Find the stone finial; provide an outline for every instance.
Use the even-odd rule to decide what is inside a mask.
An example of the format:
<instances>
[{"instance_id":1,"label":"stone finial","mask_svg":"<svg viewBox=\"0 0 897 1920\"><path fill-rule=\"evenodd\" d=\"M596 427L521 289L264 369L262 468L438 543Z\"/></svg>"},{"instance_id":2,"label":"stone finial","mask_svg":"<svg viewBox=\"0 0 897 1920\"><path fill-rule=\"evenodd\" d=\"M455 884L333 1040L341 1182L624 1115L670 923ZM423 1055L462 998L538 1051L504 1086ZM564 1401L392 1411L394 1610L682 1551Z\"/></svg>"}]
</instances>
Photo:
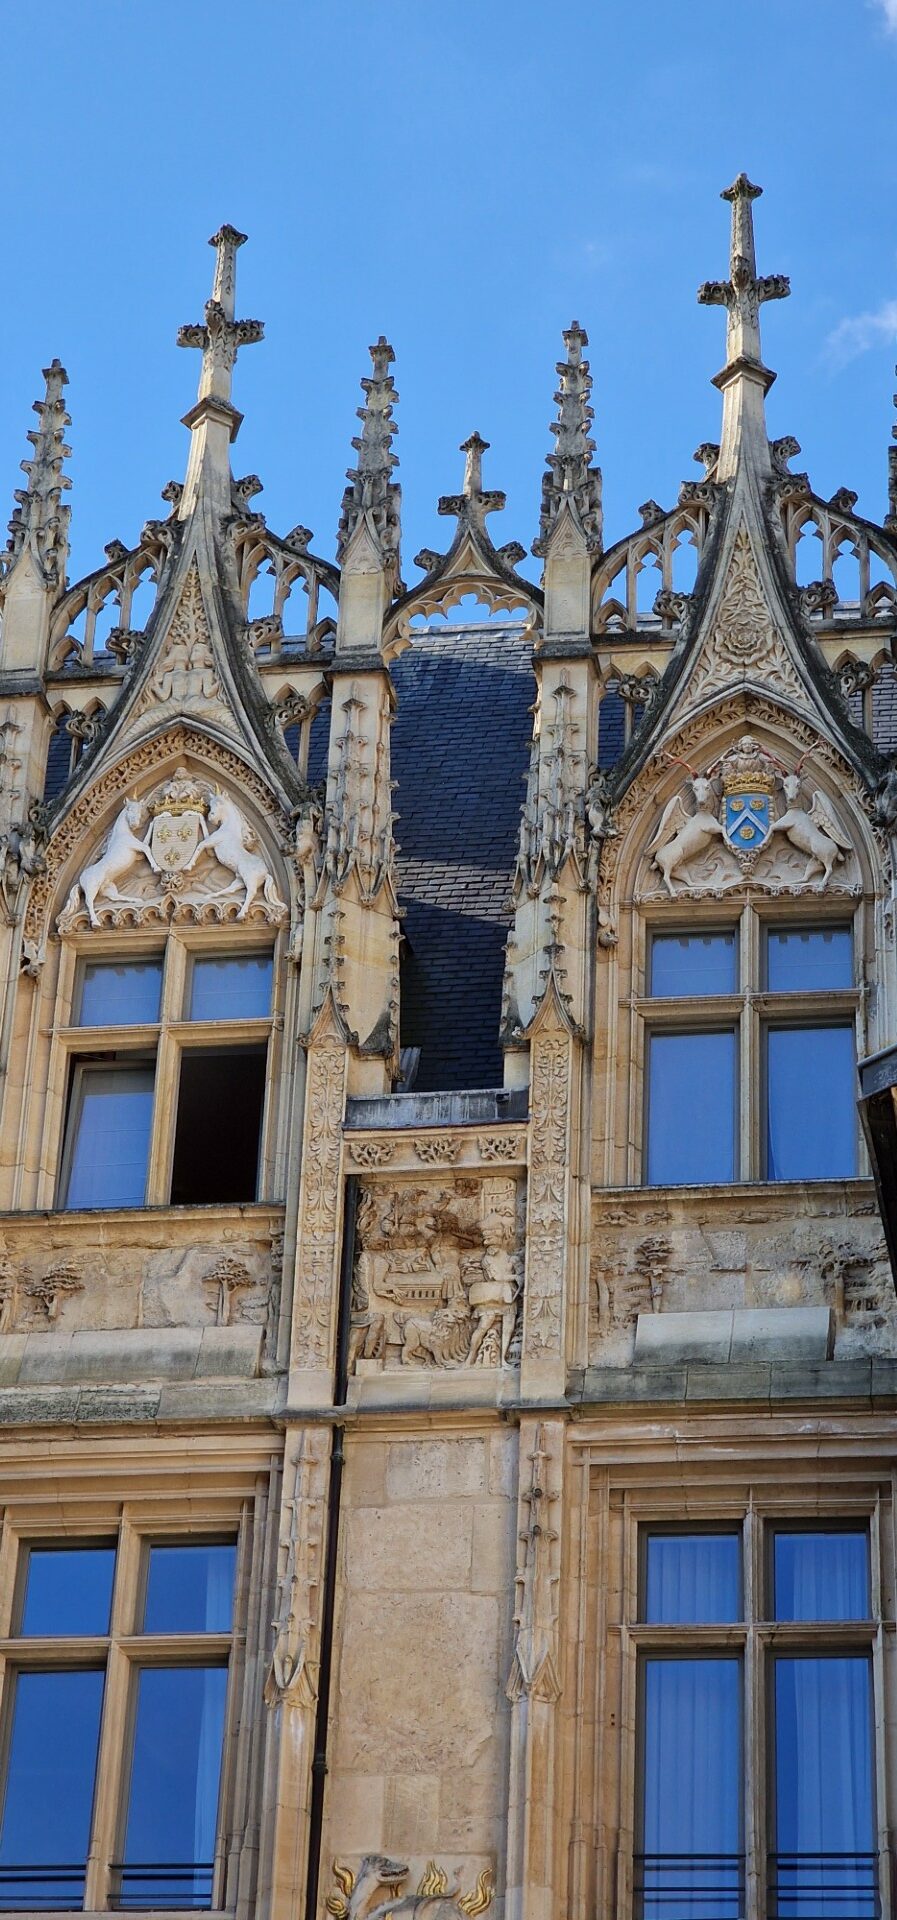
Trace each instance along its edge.
<instances>
[{"instance_id":1,"label":"stone finial","mask_svg":"<svg viewBox=\"0 0 897 1920\"><path fill-rule=\"evenodd\" d=\"M730 267L728 280L704 282L698 291L698 303L725 306L727 313L726 364L714 380L724 396L720 457L713 478L720 482L730 479L745 455L767 482L772 471L766 430L764 400L776 376L762 363L759 309L764 302L789 296L790 280L784 275L757 276L752 206L762 191L742 172L722 195L731 205Z\"/></svg>"},{"instance_id":2,"label":"stone finial","mask_svg":"<svg viewBox=\"0 0 897 1920\"><path fill-rule=\"evenodd\" d=\"M731 204L730 274L728 281L705 281L697 292L699 304L725 305L727 312L727 367L746 361L762 366L759 319L759 307L766 301L788 297L791 283L786 275L757 276L756 265L752 204L763 192L742 172L720 196Z\"/></svg>"},{"instance_id":3,"label":"stone finial","mask_svg":"<svg viewBox=\"0 0 897 1920\"><path fill-rule=\"evenodd\" d=\"M235 317L236 253L247 237L229 225L223 225L208 243L217 250L211 297L206 303L204 323L183 325L177 332L178 346L199 348L203 353L198 393L198 406L213 399L228 408L230 401L232 372L239 347L261 341L264 336L264 324L255 320L236 321ZM188 423L193 425L193 418L188 415Z\"/></svg>"},{"instance_id":4,"label":"stone finial","mask_svg":"<svg viewBox=\"0 0 897 1920\"><path fill-rule=\"evenodd\" d=\"M589 336L575 319L563 335L567 358L556 365L560 384L555 396L559 416L550 429L555 438L555 451L547 456L548 472L543 476L539 539L534 545L534 552L542 556L564 500L571 504L582 525L590 550L599 552L602 541L601 472L590 461L596 445L589 432L594 416L590 401L592 383L588 361L582 356Z\"/></svg>"},{"instance_id":5,"label":"stone finial","mask_svg":"<svg viewBox=\"0 0 897 1920\"><path fill-rule=\"evenodd\" d=\"M484 490L482 484L482 469L483 455L491 445L475 430L459 447L466 457L461 494L441 496L438 501L438 512L442 515L454 517L481 530L486 516L505 507L506 495L501 490Z\"/></svg>"},{"instance_id":6,"label":"stone finial","mask_svg":"<svg viewBox=\"0 0 897 1920\"><path fill-rule=\"evenodd\" d=\"M29 550L41 581L49 589L55 589L64 582L70 508L61 504L61 494L72 484L61 468L71 450L65 442L65 428L71 424L62 393L68 377L58 358L44 371L45 397L33 405L40 425L26 435L33 449L32 457L20 463L28 484L14 493L17 504L10 519L4 571L7 576L25 550Z\"/></svg>"},{"instance_id":7,"label":"stone finial","mask_svg":"<svg viewBox=\"0 0 897 1920\"><path fill-rule=\"evenodd\" d=\"M358 455L357 467L347 470L348 485L344 493L337 539L338 560L342 563L355 531L364 519L381 556L383 566L390 574L391 592L399 586L401 488L390 478L399 461L391 446L397 427L391 415L398 396L389 368L396 356L383 334L371 348L372 375L360 381L366 402L356 413L363 426L360 435L353 437L352 445Z\"/></svg>"}]
</instances>

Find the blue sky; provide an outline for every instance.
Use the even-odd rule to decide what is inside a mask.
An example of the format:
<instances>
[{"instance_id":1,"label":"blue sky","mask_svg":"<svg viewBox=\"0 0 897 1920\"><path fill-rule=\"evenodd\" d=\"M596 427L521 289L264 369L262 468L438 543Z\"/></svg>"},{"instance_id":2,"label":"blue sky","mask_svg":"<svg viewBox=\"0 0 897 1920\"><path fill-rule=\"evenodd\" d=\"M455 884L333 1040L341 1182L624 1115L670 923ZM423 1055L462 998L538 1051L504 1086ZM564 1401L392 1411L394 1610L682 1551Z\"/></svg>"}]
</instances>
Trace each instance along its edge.
<instances>
[{"instance_id":1,"label":"blue sky","mask_svg":"<svg viewBox=\"0 0 897 1920\"><path fill-rule=\"evenodd\" d=\"M238 313L265 320L266 341L241 353L234 396L246 419L233 455L236 473L258 471L266 487L257 503L276 530L310 524L318 551L331 556L367 345L383 329L395 345L406 577L418 546L446 544L435 499L460 484L459 442L475 427L491 442L485 483L507 490L509 511L491 523L497 541L534 538L561 331L575 315L588 329L608 541L628 530L647 496L670 505L700 440L718 437L719 401L709 379L722 363L724 315L695 305L697 283L725 273L728 211L717 194L742 167L766 189L757 211L759 270L791 273L792 299L764 309L764 357L780 376L769 401L770 432L796 434L817 490L854 486L863 512L884 513L897 329L897 144L892 137L897 61L897 0L687 0L586 0L567 8L539 0L311 0L44 0L4 11L2 161L6 289L0 317L0 506L11 505L41 369L56 352L70 372L74 576L100 563L105 540L135 540L168 478L183 475L187 437L179 419L194 399L198 357L174 347L177 324L201 318L213 261L205 240L226 219L251 236L240 256Z\"/></svg>"}]
</instances>

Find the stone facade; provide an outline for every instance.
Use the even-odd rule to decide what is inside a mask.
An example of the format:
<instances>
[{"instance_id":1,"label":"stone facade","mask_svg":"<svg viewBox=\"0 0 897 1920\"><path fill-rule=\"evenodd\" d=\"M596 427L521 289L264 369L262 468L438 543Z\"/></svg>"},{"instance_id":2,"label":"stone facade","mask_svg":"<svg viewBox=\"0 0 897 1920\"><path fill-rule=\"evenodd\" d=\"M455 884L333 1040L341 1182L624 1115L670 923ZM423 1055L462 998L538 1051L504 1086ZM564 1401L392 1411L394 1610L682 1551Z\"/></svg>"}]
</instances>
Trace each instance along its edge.
<instances>
[{"instance_id":1,"label":"stone facade","mask_svg":"<svg viewBox=\"0 0 897 1920\"><path fill-rule=\"evenodd\" d=\"M764 1037L773 1025L841 1023L863 1057L897 1041L894 766L883 748L896 670L897 497L881 525L860 518L847 489L824 502L791 466L797 443L767 440L758 313L788 282L756 274L750 182L733 184L730 276L698 296L728 310L721 437L669 512L648 500L637 532L605 548L584 330L567 330L532 580L517 543L495 546L486 523L505 496L484 486L482 437L467 440L462 490L438 503L456 529L445 553L421 552L417 584L402 583L391 348L376 342L339 526L337 566L314 555L307 528L275 535L253 504L260 482L231 474L233 363L263 329L235 316L237 232L222 227L206 318L178 336L202 355L187 469L133 551L114 543L86 581L66 581L64 370L52 363L2 567L0 659L0 1060L0 1632L15 1667L22 1542L116 1537L126 1570L158 1539L238 1541L238 1573L211 1906L245 1920L506 1914L509 1920L652 1920L639 1888L641 1541L650 1527L742 1525L757 1567L764 1527L822 1517L871 1528L878 1796L874 1853L888 1912L890 1837L897 1819L893 1484L897 1467L897 1307L862 1141L849 1169L776 1180L765 1141ZM516 848L497 877L507 900L503 986L466 942L496 874L474 876L456 798L488 810L459 756L431 797L434 891L422 914L424 861L403 861L395 828L413 784L392 748L397 684L411 685L433 620L474 595L532 662L530 763L497 770L523 793ZM732 1179L664 1182L651 1178L645 1124L651 1036L702 1030L738 1032L740 1094ZM130 1732L129 1631L113 1623L100 1772L80 1907L118 1907ZM148 1101L139 1199L114 1187L127 1142L82 1169L79 1130L91 1074L123 1075ZM657 936L723 928L739 944L740 980L710 1008L698 988L658 1003L648 977ZM430 1024L469 1018L487 983L504 1084L424 1089ZM850 933L850 982L784 1001L764 975L764 943L775 928ZM269 969L270 1001L207 1012L195 992L203 965L236 960ZM86 996L88 982L157 969L158 1005L135 1016ZM747 1914L761 1920L769 1835L752 1800L745 1827ZM428 939L459 951L451 1005L425 993ZM748 1782L764 1769L762 1707L745 1720ZM251 1178L233 1169L257 1097ZM833 579L843 556L856 560L856 593L842 600ZM799 586L802 537L819 553L820 579ZM190 1064L215 1058L194 1113ZM130 615L141 582L155 595L143 628ZM259 580L270 583L270 612L249 605Z\"/></svg>"}]
</instances>

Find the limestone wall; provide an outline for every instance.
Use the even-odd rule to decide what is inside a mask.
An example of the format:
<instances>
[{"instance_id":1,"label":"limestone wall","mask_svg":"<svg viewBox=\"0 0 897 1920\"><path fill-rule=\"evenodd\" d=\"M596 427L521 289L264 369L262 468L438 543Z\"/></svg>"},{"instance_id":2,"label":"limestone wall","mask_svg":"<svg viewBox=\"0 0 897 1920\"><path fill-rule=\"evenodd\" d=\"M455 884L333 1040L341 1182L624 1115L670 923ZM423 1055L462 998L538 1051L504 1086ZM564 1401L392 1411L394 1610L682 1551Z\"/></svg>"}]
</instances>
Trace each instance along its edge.
<instances>
[{"instance_id":1,"label":"limestone wall","mask_svg":"<svg viewBox=\"0 0 897 1920\"><path fill-rule=\"evenodd\" d=\"M464 1430L351 1433L347 1440L336 1635L337 1654L323 1858L325 1879L334 1859L356 1871L364 1854L383 1852L409 1864L415 1887L432 1859L468 1891L485 1869L501 1873L508 1788L509 1703L505 1691L511 1658L516 1534L517 1430L485 1424L478 1429Z\"/></svg>"}]
</instances>

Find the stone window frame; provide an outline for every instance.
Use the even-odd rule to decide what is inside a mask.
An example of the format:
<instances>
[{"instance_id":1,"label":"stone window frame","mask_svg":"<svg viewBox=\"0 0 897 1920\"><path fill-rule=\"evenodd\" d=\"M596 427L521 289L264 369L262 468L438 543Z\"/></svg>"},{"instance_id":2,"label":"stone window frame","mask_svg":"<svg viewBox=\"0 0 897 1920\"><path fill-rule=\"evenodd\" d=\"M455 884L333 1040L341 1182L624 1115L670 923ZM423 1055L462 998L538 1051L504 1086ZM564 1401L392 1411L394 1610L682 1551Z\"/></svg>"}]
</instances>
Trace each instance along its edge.
<instances>
[{"instance_id":1,"label":"stone window frame","mask_svg":"<svg viewBox=\"0 0 897 1920\"><path fill-rule=\"evenodd\" d=\"M83 1904L67 1912L132 1912L111 1900L115 1861L120 1860L127 1816L130 1761L135 1728L136 1678L143 1666L195 1666L200 1653L228 1670L211 1905L199 1910L211 1915L232 1911L235 1900L227 1898L231 1820L245 1735L240 1724L247 1663L247 1619L253 1538L252 1503L237 1496L215 1503L214 1516L201 1526L161 1499L149 1511L146 1501L90 1501L90 1511L70 1521L49 1520L46 1507L23 1505L6 1512L0 1536L0 1786L6 1779L11 1697L5 1681L19 1668L54 1670L93 1659L104 1668L104 1684ZM109 1632L101 1636L15 1636L11 1630L20 1593L22 1548L34 1544L69 1547L114 1542L116 1553ZM150 1547L159 1544L202 1544L226 1539L236 1543L236 1562L232 1626L228 1633L144 1633L136 1631ZM180 1908L161 1908L175 1920Z\"/></svg>"},{"instance_id":2,"label":"stone window frame","mask_svg":"<svg viewBox=\"0 0 897 1920\"><path fill-rule=\"evenodd\" d=\"M611 1443L583 1435L578 1448L587 1523L580 1528L579 1572L566 1616L576 1697L573 1741L574 1843L569 1909L572 1916L598 1915L600 1920L634 1920L633 1890L638 1808L638 1667L640 1654L675 1645L744 1649L745 1920L763 1920L766 1913L767 1791L770 1780L765 1668L767 1649L825 1644L826 1650L868 1647L872 1666L876 1819L882 1920L893 1912L888 1863L897 1772L897 1729L885 1701L897 1678L894 1499L897 1488L897 1458L869 1459L865 1439L858 1455L844 1433L821 1461L796 1458L791 1485L782 1485L780 1462L750 1446L746 1458L736 1439L721 1467L717 1452L720 1435L733 1429L731 1413L710 1420L714 1432L644 1451L639 1466L623 1466L628 1442L619 1426ZM752 1596L766 1593L765 1534L789 1522L799 1526L861 1524L870 1530L870 1619L862 1623L782 1623L760 1619ZM645 1528L700 1529L743 1528L743 1623L697 1628L650 1625L639 1620L641 1541ZM580 1854L592 1835L593 1859ZM714 1465L704 1454L709 1439Z\"/></svg>"},{"instance_id":3,"label":"stone window frame","mask_svg":"<svg viewBox=\"0 0 897 1920\"><path fill-rule=\"evenodd\" d=\"M863 902L844 896L829 898L817 892L809 896L763 897L738 889L722 899L693 902L687 899L646 903L636 915L632 972L630 1097L626 1179L628 1185L646 1187L648 1112L648 1046L654 1032L736 1030L736 1175L727 1185L768 1184L772 1187L789 1184L768 1180L763 1166L766 1106L764 1033L777 1022L807 1026L823 1025L838 1015L853 1019L857 1060L866 1052L865 943ZM853 935L854 987L837 990L769 993L763 987L764 934L775 927L850 927ZM737 934L739 988L735 994L654 998L648 993L650 941L653 934L683 932L732 932ZM856 1119L856 1163L853 1178L869 1177L868 1157L858 1115Z\"/></svg>"},{"instance_id":4,"label":"stone window frame","mask_svg":"<svg viewBox=\"0 0 897 1920\"><path fill-rule=\"evenodd\" d=\"M227 1045L266 1045L265 1090L260 1137L258 1190L253 1205L276 1202L278 1107L282 1079L285 987L282 932L271 928L237 928L231 923L206 928L186 923L128 933L85 931L71 934L61 941L48 1066L43 1151L36 1205L64 1212L63 1197L72 1063L82 1056L133 1054L137 1060L153 1053L155 1064L154 1098L144 1208L169 1206L181 1055L187 1046L222 1046L222 1020L191 1021L185 1015L190 959L272 953L272 993L270 1013L262 1018L230 1020L226 1024ZM81 967L88 962L136 962L161 955L164 960L159 1021L123 1026L88 1027L71 1024Z\"/></svg>"}]
</instances>

